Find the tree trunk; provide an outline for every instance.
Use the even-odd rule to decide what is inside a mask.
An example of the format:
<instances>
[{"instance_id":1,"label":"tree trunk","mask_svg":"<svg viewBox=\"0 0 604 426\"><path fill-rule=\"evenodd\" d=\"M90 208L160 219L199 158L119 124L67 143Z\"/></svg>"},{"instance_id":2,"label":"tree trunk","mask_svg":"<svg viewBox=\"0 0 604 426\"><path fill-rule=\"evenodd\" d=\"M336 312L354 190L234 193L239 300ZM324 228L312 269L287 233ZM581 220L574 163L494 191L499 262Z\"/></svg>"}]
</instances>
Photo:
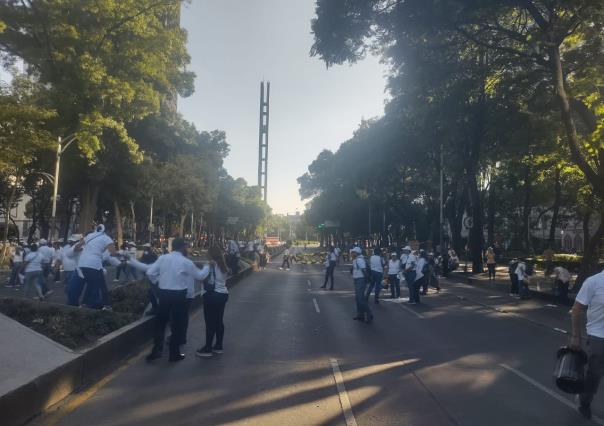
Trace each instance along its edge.
<instances>
[{"instance_id":1,"label":"tree trunk","mask_svg":"<svg viewBox=\"0 0 604 426\"><path fill-rule=\"evenodd\" d=\"M136 229L136 217L135 213L134 202L130 200L130 206L132 222L131 227L132 237L132 241L136 243L137 238Z\"/></svg>"},{"instance_id":2,"label":"tree trunk","mask_svg":"<svg viewBox=\"0 0 604 426\"><path fill-rule=\"evenodd\" d=\"M556 167L555 176L555 194L554 203L552 208L553 212L550 227L548 243L549 248L554 249L555 244L556 230L558 222L561 199L562 190L560 177L561 173L560 168Z\"/></svg>"},{"instance_id":3,"label":"tree trunk","mask_svg":"<svg viewBox=\"0 0 604 426\"><path fill-rule=\"evenodd\" d=\"M180 219L179 231L179 235L182 237L184 237L185 233L184 229L185 223L187 216L187 212L182 213Z\"/></svg>"},{"instance_id":4,"label":"tree trunk","mask_svg":"<svg viewBox=\"0 0 604 426\"><path fill-rule=\"evenodd\" d=\"M530 173L530 169L527 167L525 176L524 189L523 217L523 222L522 220L523 228L521 231L523 246L529 254L531 246L530 223L530 219L531 209L530 200L532 192L531 180Z\"/></svg>"},{"instance_id":5,"label":"tree trunk","mask_svg":"<svg viewBox=\"0 0 604 426\"><path fill-rule=\"evenodd\" d=\"M495 216L496 204L494 183L492 177L489 186L488 196L487 217L487 241L489 246L491 247L494 245L495 235Z\"/></svg>"},{"instance_id":6,"label":"tree trunk","mask_svg":"<svg viewBox=\"0 0 604 426\"><path fill-rule=\"evenodd\" d=\"M17 183L20 177L17 175L15 182L8 198L6 206L5 221L4 238L4 242L8 242L9 230L10 223L11 219L11 209L15 199L17 188Z\"/></svg>"},{"instance_id":7,"label":"tree trunk","mask_svg":"<svg viewBox=\"0 0 604 426\"><path fill-rule=\"evenodd\" d=\"M586 279L599 271L599 260L602 253L602 248L604 241L604 211L600 213L600 224L594 235L585 240L583 257L578 276L575 285L577 290Z\"/></svg>"},{"instance_id":8,"label":"tree trunk","mask_svg":"<svg viewBox=\"0 0 604 426\"><path fill-rule=\"evenodd\" d=\"M88 232L93 228L97 210L98 199L100 187L97 185L92 186L88 184L82 194L82 199L79 224L79 231L84 234Z\"/></svg>"},{"instance_id":9,"label":"tree trunk","mask_svg":"<svg viewBox=\"0 0 604 426\"><path fill-rule=\"evenodd\" d=\"M470 253L472 264L472 273L483 273L483 245L484 241L483 234L483 215L481 195L478 186L478 184L475 173L474 176L470 176L470 191L472 218L473 223L470 232L469 239Z\"/></svg>"},{"instance_id":10,"label":"tree trunk","mask_svg":"<svg viewBox=\"0 0 604 426\"><path fill-rule=\"evenodd\" d=\"M565 85L565 78L562 66L559 46L554 46L549 49L552 75L557 99L559 104L562 120L567 136L566 140L571 153L571 157L573 161L580 169L596 194L602 199L604 198L604 176L599 175L597 171L593 169L584 155L582 149L582 145L579 139L575 123L573 118L570 104Z\"/></svg>"},{"instance_id":11,"label":"tree trunk","mask_svg":"<svg viewBox=\"0 0 604 426\"><path fill-rule=\"evenodd\" d=\"M114 213L115 217L114 219L115 223L116 235L116 239L119 247L121 248L123 243L123 231L122 218L120 208L118 203L115 199L114 202Z\"/></svg>"}]
</instances>

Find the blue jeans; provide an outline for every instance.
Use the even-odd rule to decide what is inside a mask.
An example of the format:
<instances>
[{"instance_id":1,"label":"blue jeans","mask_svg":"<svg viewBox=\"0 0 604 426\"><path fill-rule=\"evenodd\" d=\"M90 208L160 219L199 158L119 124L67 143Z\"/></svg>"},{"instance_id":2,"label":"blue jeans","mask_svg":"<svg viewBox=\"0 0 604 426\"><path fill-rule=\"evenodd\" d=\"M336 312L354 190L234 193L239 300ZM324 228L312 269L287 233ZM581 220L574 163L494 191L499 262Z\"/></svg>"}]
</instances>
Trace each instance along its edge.
<instances>
[{"instance_id":1,"label":"blue jeans","mask_svg":"<svg viewBox=\"0 0 604 426\"><path fill-rule=\"evenodd\" d=\"M416 271L405 271L404 274L405 280L407 284L409 292L409 302L415 302L415 285Z\"/></svg>"},{"instance_id":2,"label":"blue jeans","mask_svg":"<svg viewBox=\"0 0 604 426\"><path fill-rule=\"evenodd\" d=\"M64 290L67 295L68 293L69 283L73 274L76 272L74 271L63 271L63 277Z\"/></svg>"},{"instance_id":3,"label":"blue jeans","mask_svg":"<svg viewBox=\"0 0 604 426\"><path fill-rule=\"evenodd\" d=\"M392 298L399 298L400 296L400 282L397 275L389 275L388 277L390 286L391 294Z\"/></svg>"},{"instance_id":4,"label":"blue jeans","mask_svg":"<svg viewBox=\"0 0 604 426\"><path fill-rule=\"evenodd\" d=\"M79 306L80 302L80 297L82 293L84 287L85 281L77 273L73 272L67 285L67 304L71 306Z\"/></svg>"},{"instance_id":5,"label":"blue jeans","mask_svg":"<svg viewBox=\"0 0 604 426\"><path fill-rule=\"evenodd\" d=\"M355 297L357 309L357 316L363 318L367 319L374 318L372 314L365 296L365 291L366 287L365 278L354 278L355 293Z\"/></svg>"},{"instance_id":6,"label":"blue jeans","mask_svg":"<svg viewBox=\"0 0 604 426\"><path fill-rule=\"evenodd\" d=\"M11 272L9 283L9 285L15 285L19 284L18 278L18 274L22 264L21 262L17 262L19 263L14 263Z\"/></svg>"},{"instance_id":7,"label":"blue jeans","mask_svg":"<svg viewBox=\"0 0 604 426\"><path fill-rule=\"evenodd\" d=\"M382 286L383 273L371 270L371 282L367 290L366 297L368 300L372 291L374 291L375 297L375 301L379 301L379 296Z\"/></svg>"},{"instance_id":8,"label":"blue jeans","mask_svg":"<svg viewBox=\"0 0 604 426\"><path fill-rule=\"evenodd\" d=\"M86 289L84 295L83 303L91 307L98 308L110 305L110 298L102 268L98 270L91 268L84 268L80 268L84 276L86 283Z\"/></svg>"}]
</instances>

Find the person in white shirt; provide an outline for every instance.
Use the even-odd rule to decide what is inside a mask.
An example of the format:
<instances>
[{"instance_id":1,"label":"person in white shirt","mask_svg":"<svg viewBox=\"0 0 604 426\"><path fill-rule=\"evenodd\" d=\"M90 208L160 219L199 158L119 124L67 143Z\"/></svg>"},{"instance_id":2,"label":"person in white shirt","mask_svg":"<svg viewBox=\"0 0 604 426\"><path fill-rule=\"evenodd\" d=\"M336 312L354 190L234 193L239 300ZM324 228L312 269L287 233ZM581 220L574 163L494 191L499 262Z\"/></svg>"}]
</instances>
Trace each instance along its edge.
<instances>
[{"instance_id":1,"label":"person in white shirt","mask_svg":"<svg viewBox=\"0 0 604 426\"><path fill-rule=\"evenodd\" d=\"M290 250L287 246L283 254L283 261L281 266L279 269L283 270L286 264L287 266L286 270L290 270Z\"/></svg>"},{"instance_id":2,"label":"person in white shirt","mask_svg":"<svg viewBox=\"0 0 604 426\"><path fill-rule=\"evenodd\" d=\"M367 265L362 255L362 249L359 247L354 247L351 251L351 255L353 259L352 264L352 270L351 270L355 288L355 296L357 311L357 315L352 319L359 321L363 321L369 323L373 322L373 316L366 298L365 293L368 278L366 269Z\"/></svg>"},{"instance_id":3,"label":"person in white shirt","mask_svg":"<svg viewBox=\"0 0 604 426\"><path fill-rule=\"evenodd\" d=\"M116 253L114 241L105 233L105 227L101 224L96 227L94 232L90 233L75 245L75 250L81 249L78 265L86 282L86 287L83 302L86 306L99 309L110 310L110 306L111 302L105 279L103 268L103 256L107 250L112 257Z\"/></svg>"},{"instance_id":4,"label":"person in white shirt","mask_svg":"<svg viewBox=\"0 0 604 426\"><path fill-rule=\"evenodd\" d=\"M604 374L604 271L587 278L576 297L571 313L572 323L570 342L571 349L581 350L581 339L583 326L586 322L587 333L588 366L585 378L584 391L579 397L579 404L578 409L585 418L591 418L591 403L598 389L601 378ZM585 311L587 311L587 321L584 320Z\"/></svg>"},{"instance_id":5,"label":"person in white shirt","mask_svg":"<svg viewBox=\"0 0 604 426\"><path fill-rule=\"evenodd\" d=\"M37 293L37 298L42 302L45 298L40 284L43 271L43 263L44 257L35 243L30 246L30 252L25 256L23 268L24 269L25 277L23 291L24 298L29 298L29 289L32 285Z\"/></svg>"},{"instance_id":6,"label":"person in white shirt","mask_svg":"<svg viewBox=\"0 0 604 426\"><path fill-rule=\"evenodd\" d=\"M411 246L407 246L403 248L403 254L401 257L401 262L403 269L403 274L405 278L407 285L409 293L409 304L416 304L417 302L415 296L415 283L416 277L417 257L411 253Z\"/></svg>"},{"instance_id":7,"label":"person in white shirt","mask_svg":"<svg viewBox=\"0 0 604 426\"><path fill-rule=\"evenodd\" d=\"M63 280L64 286L66 293L68 290L68 285L72 278L72 277L76 270L79 253L74 252L73 248L78 241L79 241L79 237L76 235L72 235L68 240L68 244L62 247L57 258L55 268L62 268L63 272Z\"/></svg>"},{"instance_id":8,"label":"person in white shirt","mask_svg":"<svg viewBox=\"0 0 604 426\"><path fill-rule=\"evenodd\" d=\"M335 248L334 246L334 251L336 258L336 265L339 264L340 260L341 253L342 253L341 249L337 246Z\"/></svg>"},{"instance_id":9,"label":"person in white shirt","mask_svg":"<svg viewBox=\"0 0 604 426\"><path fill-rule=\"evenodd\" d=\"M334 290L334 271L336 266L337 260L337 255L334 247L330 247L326 257L325 264L326 270L324 284L320 288L325 289L329 280L331 280L330 290Z\"/></svg>"},{"instance_id":10,"label":"person in white shirt","mask_svg":"<svg viewBox=\"0 0 604 426\"><path fill-rule=\"evenodd\" d=\"M524 259L520 259L516 268L515 272L518 282L520 299L524 299L528 298L528 276L526 272L527 267Z\"/></svg>"},{"instance_id":11,"label":"person in white shirt","mask_svg":"<svg viewBox=\"0 0 604 426\"><path fill-rule=\"evenodd\" d=\"M226 249L227 255L227 262L230 268L234 274L238 274L239 268L240 252L239 245L234 238L228 240Z\"/></svg>"},{"instance_id":12,"label":"person in white shirt","mask_svg":"<svg viewBox=\"0 0 604 426\"><path fill-rule=\"evenodd\" d=\"M427 276L428 263L425 251L420 249L415 269L415 280L413 286L413 300L416 304L420 304L420 290L425 283Z\"/></svg>"},{"instance_id":13,"label":"person in white shirt","mask_svg":"<svg viewBox=\"0 0 604 426\"><path fill-rule=\"evenodd\" d=\"M41 256L42 262L42 277L40 280L40 285L42 289L42 293L46 296L52 294L52 290L49 292L47 281L51 271L51 265L53 260L54 254L54 249L53 249L47 245L47 241L44 239L40 239L38 246L38 252Z\"/></svg>"},{"instance_id":14,"label":"person in white shirt","mask_svg":"<svg viewBox=\"0 0 604 426\"><path fill-rule=\"evenodd\" d=\"M210 270L207 278L204 283L203 292L204 319L206 327L206 334L205 345L196 351L196 355L204 358L208 358L212 357L214 353L219 354L223 354L224 323L223 321L225 308L229 297L228 290L226 285L228 270L223 253L218 246L213 246L208 251L208 255L210 259Z\"/></svg>"},{"instance_id":15,"label":"person in white shirt","mask_svg":"<svg viewBox=\"0 0 604 426\"><path fill-rule=\"evenodd\" d=\"M398 274L402 272L401 267L401 261L398 257L396 252L392 252L387 267L387 271L389 284L391 293L391 298L396 299L400 298L400 282Z\"/></svg>"},{"instance_id":16,"label":"person in white shirt","mask_svg":"<svg viewBox=\"0 0 604 426\"><path fill-rule=\"evenodd\" d=\"M571 276L570 272L566 269L560 266L553 268L556 292L556 295L560 303L564 304L568 302L568 293L569 285L571 280Z\"/></svg>"},{"instance_id":17,"label":"person in white shirt","mask_svg":"<svg viewBox=\"0 0 604 426\"><path fill-rule=\"evenodd\" d=\"M173 362L182 361L185 357L180 351L180 345L185 339L185 334L187 311L187 294L194 294L194 280L203 280L209 273L208 265L201 269L197 268L193 262L187 258L187 245L183 238L177 238L172 241L172 253L160 256L157 261L148 268L146 273L150 280L158 283L159 312L156 317L154 344L152 351L146 358L148 362L159 359L162 355L166 324L170 321L171 327L171 335L169 347L170 354L169 361Z\"/></svg>"},{"instance_id":18,"label":"person in white shirt","mask_svg":"<svg viewBox=\"0 0 604 426\"><path fill-rule=\"evenodd\" d=\"M24 255L22 247L20 245L16 245L13 249L11 256L11 274L7 286L10 287L17 286L19 282L19 272L21 269L23 262Z\"/></svg>"},{"instance_id":19,"label":"person in white shirt","mask_svg":"<svg viewBox=\"0 0 604 426\"><path fill-rule=\"evenodd\" d=\"M373 251L373 255L369 258L370 268L370 283L366 292L366 297L368 300L373 290L374 292L374 302L379 305L379 295L382 287L382 283L384 270L385 262L381 255L381 251L379 247L375 247Z\"/></svg>"}]
</instances>

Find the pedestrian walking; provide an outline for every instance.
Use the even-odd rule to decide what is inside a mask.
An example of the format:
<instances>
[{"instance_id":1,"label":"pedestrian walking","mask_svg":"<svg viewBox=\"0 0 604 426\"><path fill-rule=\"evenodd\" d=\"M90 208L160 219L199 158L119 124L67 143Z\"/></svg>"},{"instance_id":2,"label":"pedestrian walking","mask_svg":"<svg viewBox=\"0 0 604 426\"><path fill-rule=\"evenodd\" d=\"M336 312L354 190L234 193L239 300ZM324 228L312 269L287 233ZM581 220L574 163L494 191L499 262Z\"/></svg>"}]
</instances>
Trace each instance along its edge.
<instances>
[{"instance_id":1,"label":"pedestrian walking","mask_svg":"<svg viewBox=\"0 0 604 426\"><path fill-rule=\"evenodd\" d=\"M14 245L10 260L11 264L11 272L7 286L9 287L18 286L19 284L19 275L22 268L24 255L23 248L19 245Z\"/></svg>"},{"instance_id":2,"label":"pedestrian walking","mask_svg":"<svg viewBox=\"0 0 604 426\"><path fill-rule=\"evenodd\" d=\"M24 298L29 298L29 290L32 285L35 289L37 294L36 300L45 301L45 297L40 283L41 283L43 276L43 267L44 255L39 250L39 249L36 243L30 245L30 252L25 256L23 265L22 266L25 275L23 291Z\"/></svg>"},{"instance_id":3,"label":"pedestrian walking","mask_svg":"<svg viewBox=\"0 0 604 426\"><path fill-rule=\"evenodd\" d=\"M228 240L226 249L227 255L227 263L233 274L237 274L239 270L240 251L238 243L236 242L234 238Z\"/></svg>"},{"instance_id":4,"label":"pedestrian walking","mask_svg":"<svg viewBox=\"0 0 604 426\"><path fill-rule=\"evenodd\" d=\"M438 282L437 272L438 267L435 259L434 253L428 253L426 257L426 266L424 266L425 272L425 276L424 280L422 284L423 289L422 294L426 295L429 287L434 287L439 293L441 289Z\"/></svg>"},{"instance_id":5,"label":"pedestrian walking","mask_svg":"<svg viewBox=\"0 0 604 426\"><path fill-rule=\"evenodd\" d=\"M428 271L428 264L426 255L424 250L420 250L417 256L416 271L415 279L413 287L413 300L416 304L420 304L420 294L427 294L427 287L426 283ZM424 292L421 292L422 287L424 287Z\"/></svg>"},{"instance_id":6,"label":"pedestrian walking","mask_svg":"<svg viewBox=\"0 0 604 426\"><path fill-rule=\"evenodd\" d=\"M510 279L511 286L510 287L510 296L515 297L520 297L519 288L518 277L516 273L516 270L520 261L516 257L509 262L508 271Z\"/></svg>"},{"instance_id":7,"label":"pedestrian walking","mask_svg":"<svg viewBox=\"0 0 604 426\"><path fill-rule=\"evenodd\" d=\"M357 311L357 315L352 319L359 321L364 321L370 324L373 320L373 316L365 295L365 291L369 277L367 271L367 266L362 254L362 249L358 246L351 249L351 254L353 261L351 270L355 289L355 296Z\"/></svg>"},{"instance_id":8,"label":"pedestrian walking","mask_svg":"<svg viewBox=\"0 0 604 426\"><path fill-rule=\"evenodd\" d=\"M370 268L370 283L367 289L366 297L368 300L373 290L374 293L374 302L379 305L379 297L382 286L384 271L385 262L381 255L381 251L379 247L375 247L373 251L373 255L369 258Z\"/></svg>"},{"instance_id":9,"label":"pedestrian walking","mask_svg":"<svg viewBox=\"0 0 604 426\"><path fill-rule=\"evenodd\" d=\"M40 278L40 284L42 292L45 296L52 294L52 290L49 290L47 282L51 272L51 265L53 260L54 254L54 250L48 246L48 242L44 239L40 239L38 246L38 252L41 256L42 262L42 278Z\"/></svg>"},{"instance_id":10,"label":"pedestrian walking","mask_svg":"<svg viewBox=\"0 0 604 426\"><path fill-rule=\"evenodd\" d=\"M103 270L103 256L107 250L112 257L116 253L114 241L105 233L105 227L101 224L96 227L94 232L88 234L86 237L76 244L76 249L82 248L78 264L81 271L86 282L86 289L83 303L91 307L106 310L111 310L111 302L109 293L107 287Z\"/></svg>"},{"instance_id":11,"label":"pedestrian walking","mask_svg":"<svg viewBox=\"0 0 604 426\"><path fill-rule=\"evenodd\" d=\"M529 295L528 283L529 275L527 272L527 266L523 259L520 259L517 266L515 271L518 281L518 285L519 295L521 299L528 299Z\"/></svg>"},{"instance_id":12,"label":"pedestrian walking","mask_svg":"<svg viewBox=\"0 0 604 426\"><path fill-rule=\"evenodd\" d=\"M553 268L555 287L556 297L560 303L565 304L568 302L568 294L569 286L571 279L571 274L566 268L559 266Z\"/></svg>"},{"instance_id":13,"label":"pedestrian walking","mask_svg":"<svg viewBox=\"0 0 604 426\"><path fill-rule=\"evenodd\" d=\"M583 324L586 324L587 338L588 364L585 379L584 389L578 398L578 410L587 419L591 419L591 404L595 394L597 393L601 378L604 374L604 271L586 279L577 295L571 312L572 324L570 343L571 349L581 350ZM587 322L583 317L587 311Z\"/></svg>"},{"instance_id":14,"label":"pedestrian walking","mask_svg":"<svg viewBox=\"0 0 604 426\"><path fill-rule=\"evenodd\" d=\"M201 269L197 268L191 260L187 258L187 245L183 238L175 238L172 242L172 253L160 256L156 262L149 266L146 273L150 280L158 283L159 311L155 318L154 346L151 352L145 359L149 362L162 357L166 326L170 321L171 327L171 335L169 347L169 362L176 362L184 359L185 355L180 352L180 346L186 337L187 305L187 293L194 294L194 280L203 280L209 273L208 265Z\"/></svg>"},{"instance_id":15,"label":"pedestrian walking","mask_svg":"<svg viewBox=\"0 0 604 426\"><path fill-rule=\"evenodd\" d=\"M334 290L334 273L337 262L337 253L333 245L329 250L326 257L325 264L326 270L324 284L320 288L325 289L329 280L331 280L330 290Z\"/></svg>"},{"instance_id":16,"label":"pedestrian walking","mask_svg":"<svg viewBox=\"0 0 604 426\"><path fill-rule=\"evenodd\" d=\"M496 274L496 257L492 247L487 248L486 257L486 262L488 271L489 281L495 280Z\"/></svg>"},{"instance_id":17,"label":"pedestrian walking","mask_svg":"<svg viewBox=\"0 0 604 426\"><path fill-rule=\"evenodd\" d=\"M403 249L403 253L401 257L401 263L403 266L403 274L408 287L409 297L408 304L415 304L419 301L416 300L415 293L416 270L417 264L417 257L411 253L411 247L406 245Z\"/></svg>"},{"instance_id":18,"label":"pedestrian walking","mask_svg":"<svg viewBox=\"0 0 604 426\"><path fill-rule=\"evenodd\" d=\"M71 281L73 276L76 272L77 262L79 255L74 252L73 248L80 239L79 236L75 234L68 238L68 243L62 247L56 262L57 262L56 268L62 268L63 272L62 279L65 293L67 294L69 289L69 284Z\"/></svg>"},{"instance_id":19,"label":"pedestrian walking","mask_svg":"<svg viewBox=\"0 0 604 426\"><path fill-rule=\"evenodd\" d=\"M387 266L387 271L391 294L391 299L396 299L400 298L400 282L399 275L402 271L401 265L401 261L398 257L397 253L394 252L390 254L390 259Z\"/></svg>"},{"instance_id":20,"label":"pedestrian walking","mask_svg":"<svg viewBox=\"0 0 604 426\"><path fill-rule=\"evenodd\" d=\"M290 249L288 248L286 248L283 254L283 261L281 266L279 269L283 270L286 265L287 265L286 270L290 271Z\"/></svg>"},{"instance_id":21,"label":"pedestrian walking","mask_svg":"<svg viewBox=\"0 0 604 426\"><path fill-rule=\"evenodd\" d=\"M209 358L216 354L223 354L223 342L225 329L223 320L225 308L229 297L228 290L226 285L228 270L223 254L219 247L214 246L209 249L208 254L210 258L210 270L203 287L203 295L204 317L206 329L206 336L205 345L201 348L197 350L196 355L205 358Z\"/></svg>"}]
</instances>

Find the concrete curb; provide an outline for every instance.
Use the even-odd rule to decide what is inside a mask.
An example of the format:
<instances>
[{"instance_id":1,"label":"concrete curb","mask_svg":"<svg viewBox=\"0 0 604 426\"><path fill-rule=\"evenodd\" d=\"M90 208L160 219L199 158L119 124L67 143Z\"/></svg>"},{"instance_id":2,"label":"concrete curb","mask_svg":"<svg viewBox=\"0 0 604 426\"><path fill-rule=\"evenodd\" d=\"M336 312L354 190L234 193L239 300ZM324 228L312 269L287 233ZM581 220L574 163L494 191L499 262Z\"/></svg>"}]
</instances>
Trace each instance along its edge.
<instances>
[{"instance_id":1,"label":"concrete curb","mask_svg":"<svg viewBox=\"0 0 604 426\"><path fill-rule=\"evenodd\" d=\"M99 339L94 345L79 352L77 357L22 386L0 397L0 417L3 426L15 426L24 424L48 408L111 371L120 363L136 354L152 339L154 322L152 317L144 317ZM252 266L247 266L236 275L228 278L227 283L231 288L244 278L252 273ZM192 305L192 309L199 309L202 305L201 296L198 292Z\"/></svg>"}]
</instances>

